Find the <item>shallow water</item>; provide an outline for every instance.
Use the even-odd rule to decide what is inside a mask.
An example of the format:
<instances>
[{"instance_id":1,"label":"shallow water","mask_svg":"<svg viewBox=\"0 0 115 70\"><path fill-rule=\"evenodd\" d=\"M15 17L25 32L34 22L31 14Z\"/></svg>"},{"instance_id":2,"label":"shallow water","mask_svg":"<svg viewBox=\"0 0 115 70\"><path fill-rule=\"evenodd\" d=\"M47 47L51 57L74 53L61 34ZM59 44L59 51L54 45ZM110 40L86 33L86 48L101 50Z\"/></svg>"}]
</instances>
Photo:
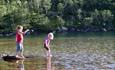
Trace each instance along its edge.
<instances>
[{"instance_id":1,"label":"shallow water","mask_svg":"<svg viewBox=\"0 0 115 70\"><path fill-rule=\"evenodd\" d=\"M1 58L0 63L0 70L21 70L20 68L22 68L22 70L111 70L115 70L114 63L115 65L115 37L113 36L108 36L104 35L106 36L70 36L62 37L58 36L51 42L51 46L52 52L53 57L46 57L45 54L45 50L43 47L43 37L40 38L39 36L37 37L26 37L24 42L24 46L25 50L24 51L24 55L29 57L31 57L26 59L23 61L19 61L9 62L3 61ZM0 41L0 53L1 55L5 53L6 54L15 55L15 39L13 38L1 38ZM113 64L113 66L109 66L112 64Z\"/></svg>"}]
</instances>

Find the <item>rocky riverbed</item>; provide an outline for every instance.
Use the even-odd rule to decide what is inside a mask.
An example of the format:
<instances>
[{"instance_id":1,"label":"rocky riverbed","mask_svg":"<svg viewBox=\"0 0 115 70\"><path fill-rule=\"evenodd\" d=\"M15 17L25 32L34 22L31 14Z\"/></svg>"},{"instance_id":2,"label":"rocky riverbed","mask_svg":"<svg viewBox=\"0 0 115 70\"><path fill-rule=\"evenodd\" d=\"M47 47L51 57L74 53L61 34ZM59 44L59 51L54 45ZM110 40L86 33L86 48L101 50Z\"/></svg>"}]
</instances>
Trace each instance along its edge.
<instances>
[{"instance_id":1,"label":"rocky riverbed","mask_svg":"<svg viewBox=\"0 0 115 70\"><path fill-rule=\"evenodd\" d=\"M95 53L91 52L87 52L83 51L85 52L70 53L55 53L54 56L55 54L54 58L55 58L53 62L52 63L58 66L60 65L61 66L65 69L63 70L115 70L115 60L113 54L114 56L114 51L113 51L110 53L103 53L97 52Z\"/></svg>"}]
</instances>

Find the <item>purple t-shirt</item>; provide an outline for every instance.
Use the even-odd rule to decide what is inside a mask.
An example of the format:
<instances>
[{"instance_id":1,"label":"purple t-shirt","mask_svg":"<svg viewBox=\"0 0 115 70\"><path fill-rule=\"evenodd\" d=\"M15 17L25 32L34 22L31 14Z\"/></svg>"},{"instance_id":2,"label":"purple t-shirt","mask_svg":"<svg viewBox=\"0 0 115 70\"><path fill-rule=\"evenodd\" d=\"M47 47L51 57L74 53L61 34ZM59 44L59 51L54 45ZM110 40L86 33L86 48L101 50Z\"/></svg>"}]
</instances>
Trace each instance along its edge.
<instances>
[{"instance_id":1,"label":"purple t-shirt","mask_svg":"<svg viewBox=\"0 0 115 70\"><path fill-rule=\"evenodd\" d=\"M50 41L47 36L44 40L44 43L46 47L48 47L50 42Z\"/></svg>"}]
</instances>

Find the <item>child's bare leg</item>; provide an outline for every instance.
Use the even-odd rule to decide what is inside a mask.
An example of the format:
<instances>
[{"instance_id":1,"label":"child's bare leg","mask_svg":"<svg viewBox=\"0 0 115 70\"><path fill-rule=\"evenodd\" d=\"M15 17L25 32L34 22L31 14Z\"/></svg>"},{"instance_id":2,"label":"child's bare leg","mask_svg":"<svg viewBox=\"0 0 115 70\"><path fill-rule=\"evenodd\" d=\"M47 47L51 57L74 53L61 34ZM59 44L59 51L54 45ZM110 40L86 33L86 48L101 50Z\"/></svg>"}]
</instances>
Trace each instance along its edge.
<instances>
[{"instance_id":1,"label":"child's bare leg","mask_svg":"<svg viewBox=\"0 0 115 70\"><path fill-rule=\"evenodd\" d=\"M16 52L16 57L19 57L19 52Z\"/></svg>"},{"instance_id":2,"label":"child's bare leg","mask_svg":"<svg viewBox=\"0 0 115 70\"><path fill-rule=\"evenodd\" d=\"M52 56L51 51L50 49L49 54L52 58Z\"/></svg>"},{"instance_id":3,"label":"child's bare leg","mask_svg":"<svg viewBox=\"0 0 115 70\"><path fill-rule=\"evenodd\" d=\"M25 58L23 54L24 48L23 49L23 44L21 44L21 48L20 55L22 58Z\"/></svg>"},{"instance_id":4,"label":"child's bare leg","mask_svg":"<svg viewBox=\"0 0 115 70\"><path fill-rule=\"evenodd\" d=\"M19 43L15 44L17 45L16 48L16 57L19 57L20 55L20 48L18 47L20 47Z\"/></svg>"},{"instance_id":5,"label":"child's bare leg","mask_svg":"<svg viewBox=\"0 0 115 70\"><path fill-rule=\"evenodd\" d=\"M21 52L20 51L20 56L23 58L25 58L23 54L23 48Z\"/></svg>"},{"instance_id":6,"label":"child's bare leg","mask_svg":"<svg viewBox=\"0 0 115 70\"><path fill-rule=\"evenodd\" d=\"M21 57L24 58L25 58L23 54L24 53L21 53Z\"/></svg>"},{"instance_id":7,"label":"child's bare leg","mask_svg":"<svg viewBox=\"0 0 115 70\"><path fill-rule=\"evenodd\" d=\"M50 56L52 56L51 53L50 47L48 51L47 50L47 55Z\"/></svg>"}]
</instances>

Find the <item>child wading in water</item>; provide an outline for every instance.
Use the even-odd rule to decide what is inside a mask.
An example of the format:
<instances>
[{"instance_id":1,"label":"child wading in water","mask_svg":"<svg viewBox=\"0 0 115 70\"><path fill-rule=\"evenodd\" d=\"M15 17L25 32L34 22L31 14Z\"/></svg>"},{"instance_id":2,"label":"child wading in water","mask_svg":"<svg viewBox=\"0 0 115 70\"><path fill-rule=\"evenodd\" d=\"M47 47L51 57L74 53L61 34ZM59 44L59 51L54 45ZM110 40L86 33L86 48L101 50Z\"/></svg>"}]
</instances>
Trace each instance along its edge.
<instances>
[{"instance_id":1,"label":"child wading in water","mask_svg":"<svg viewBox=\"0 0 115 70\"><path fill-rule=\"evenodd\" d=\"M23 55L24 48L23 47L23 42L24 36L29 30L28 28L24 33L23 30L23 26L19 25L18 25L16 29L16 57L19 58L25 58Z\"/></svg>"},{"instance_id":2,"label":"child wading in water","mask_svg":"<svg viewBox=\"0 0 115 70\"><path fill-rule=\"evenodd\" d=\"M47 56L52 56L51 53L50 45L50 41L53 40L54 36L53 33L49 33L45 39L44 42L44 48L48 51L46 52Z\"/></svg>"}]
</instances>

